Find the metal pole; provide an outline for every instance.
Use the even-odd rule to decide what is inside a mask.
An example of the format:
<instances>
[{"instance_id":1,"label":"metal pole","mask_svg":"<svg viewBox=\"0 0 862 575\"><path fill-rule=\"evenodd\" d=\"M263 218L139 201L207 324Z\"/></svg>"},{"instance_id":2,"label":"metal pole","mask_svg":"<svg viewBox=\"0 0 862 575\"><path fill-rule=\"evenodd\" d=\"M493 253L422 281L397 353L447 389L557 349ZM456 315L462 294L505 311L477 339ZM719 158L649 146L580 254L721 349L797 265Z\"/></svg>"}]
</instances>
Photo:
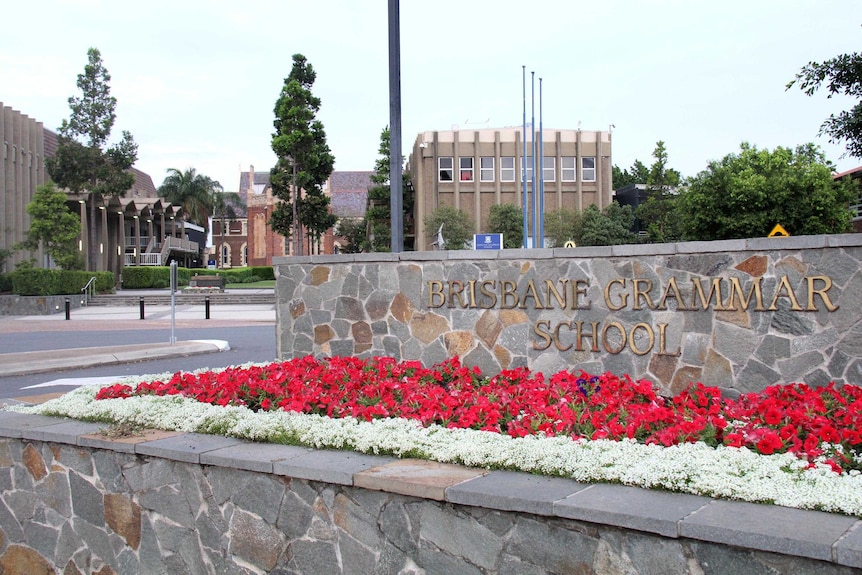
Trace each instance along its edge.
<instances>
[{"instance_id":1,"label":"metal pole","mask_svg":"<svg viewBox=\"0 0 862 575\"><path fill-rule=\"evenodd\" d=\"M144 299L142 295L139 299L139 308L140 320L144 320L145 318L145 308Z\"/></svg>"},{"instance_id":2,"label":"metal pole","mask_svg":"<svg viewBox=\"0 0 862 575\"><path fill-rule=\"evenodd\" d=\"M403 251L403 197L402 164L401 119L400 55L400 19L399 0L389 0L389 89L390 111L390 214L391 236L391 252L396 253Z\"/></svg>"},{"instance_id":3,"label":"metal pole","mask_svg":"<svg viewBox=\"0 0 862 575\"><path fill-rule=\"evenodd\" d=\"M177 287L177 261L173 260L170 265L171 300L171 329L170 342L172 345L176 343L175 330L175 295Z\"/></svg>"},{"instance_id":4,"label":"metal pole","mask_svg":"<svg viewBox=\"0 0 862 575\"><path fill-rule=\"evenodd\" d=\"M538 237L539 245L536 247L544 247L544 157L543 134L542 93L542 79L540 76L539 81L539 138L540 160L539 183L539 197L538 220Z\"/></svg>"},{"instance_id":5,"label":"metal pole","mask_svg":"<svg viewBox=\"0 0 862 575\"><path fill-rule=\"evenodd\" d=\"M205 296L205 319L209 320L210 318L210 296L206 295L208 296Z\"/></svg>"},{"instance_id":6,"label":"metal pole","mask_svg":"<svg viewBox=\"0 0 862 575\"><path fill-rule=\"evenodd\" d=\"M522 87L523 109L523 155L521 161L523 190L522 191L523 203L522 201L523 215L523 248L528 248L528 235L529 231L528 224L527 193L526 161L527 154L526 102L526 91L525 66L522 66Z\"/></svg>"},{"instance_id":7,"label":"metal pole","mask_svg":"<svg viewBox=\"0 0 862 575\"><path fill-rule=\"evenodd\" d=\"M70 320L70 298L66 296L65 301L65 320Z\"/></svg>"},{"instance_id":8,"label":"metal pole","mask_svg":"<svg viewBox=\"0 0 862 575\"><path fill-rule=\"evenodd\" d=\"M533 237L533 248L537 247L536 211L537 207L536 202L536 173L537 169L536 160L535 122L535 72L531 70L531 81L532 85L531 90L531 113L532 113L530 126L532 146L532 165L533 167L531 189L531 209L532 213L531 222Z\"/></svg>"}]
</instances>

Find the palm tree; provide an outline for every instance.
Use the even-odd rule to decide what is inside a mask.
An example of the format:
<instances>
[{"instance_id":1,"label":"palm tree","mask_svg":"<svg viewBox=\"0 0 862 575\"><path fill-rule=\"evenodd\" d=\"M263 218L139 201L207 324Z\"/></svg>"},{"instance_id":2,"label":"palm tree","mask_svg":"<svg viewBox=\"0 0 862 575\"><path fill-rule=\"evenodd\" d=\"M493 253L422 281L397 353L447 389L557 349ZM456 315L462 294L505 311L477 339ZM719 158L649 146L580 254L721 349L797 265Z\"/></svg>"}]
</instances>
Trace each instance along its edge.
<instances>
[{"instance_id":1,"label":"palm tree","mask_svg":"<svg viewBox=\"0 0 862 575\"><path fill-rule=\"evenodd\" d=\"M167 200L173 205L181 206L188 219L192 222L204 228L206 234L209 230L209 219L213 212L215 194L223 189L220 183L202 174L197 174L195 168L189 168L184 172L174 168L168 168L168 175L158 190L159 195Z\"/></svg>"}]
</instances>

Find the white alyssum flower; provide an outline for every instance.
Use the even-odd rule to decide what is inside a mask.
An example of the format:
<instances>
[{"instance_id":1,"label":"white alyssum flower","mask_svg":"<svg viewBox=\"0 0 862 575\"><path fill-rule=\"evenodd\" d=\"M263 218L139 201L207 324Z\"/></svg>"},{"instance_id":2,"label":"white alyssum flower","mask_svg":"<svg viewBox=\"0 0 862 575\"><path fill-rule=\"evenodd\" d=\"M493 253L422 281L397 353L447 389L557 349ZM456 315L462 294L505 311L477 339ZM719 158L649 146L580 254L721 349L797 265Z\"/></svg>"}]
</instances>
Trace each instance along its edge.
<instances>
[{"instance_id":1,"label":"white alyssum flower","mask_svg":"<svg viewBox=\"0 0 862 575\"><path fill-rule=\"evenodd\" d=\"M843 513L862 517L862 474L856 472L836 474L823 462L812 467L792 454L761 455L746 448L711 447L703 443L689 443L668 447L640 444L633 440L575 440L565 437L528 436L520 439L491 432L428 426L406 419L362 420L283 412L255 412L240 406L214 406L178 396L136 396L124 399L94 400L99 387L85 386L40 405L5 408L16 411L103 422L128 423L159 429L227 435L253 441L290 443L309 447L346 450L403 457L419 457L468 466L514 470L573 478L585 482L609 482L716 497ZM142 377L140 381L171 377L167 375ZM123 381L135 385L137 378Z\"/></svg>"}]
</instances>

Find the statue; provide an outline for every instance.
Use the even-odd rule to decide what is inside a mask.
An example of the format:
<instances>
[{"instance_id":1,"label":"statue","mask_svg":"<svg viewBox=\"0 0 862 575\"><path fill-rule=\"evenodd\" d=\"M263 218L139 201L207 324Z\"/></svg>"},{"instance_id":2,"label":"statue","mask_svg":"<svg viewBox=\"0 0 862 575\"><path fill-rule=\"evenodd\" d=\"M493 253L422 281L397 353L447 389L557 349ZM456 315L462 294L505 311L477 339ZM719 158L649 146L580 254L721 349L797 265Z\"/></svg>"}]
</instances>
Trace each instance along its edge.
<instances>
[{"instance_id":1,"label":"statue","mask_svg":"<svg viewBox=\"0 0 862 575\"><path fill-rule=\"evenodd\" d=\"M436 247L437 250L444 250L445 240L442 234L443 224L442 222L435 236L435 241L431 245Z\"/></svg>"}]
</instances>

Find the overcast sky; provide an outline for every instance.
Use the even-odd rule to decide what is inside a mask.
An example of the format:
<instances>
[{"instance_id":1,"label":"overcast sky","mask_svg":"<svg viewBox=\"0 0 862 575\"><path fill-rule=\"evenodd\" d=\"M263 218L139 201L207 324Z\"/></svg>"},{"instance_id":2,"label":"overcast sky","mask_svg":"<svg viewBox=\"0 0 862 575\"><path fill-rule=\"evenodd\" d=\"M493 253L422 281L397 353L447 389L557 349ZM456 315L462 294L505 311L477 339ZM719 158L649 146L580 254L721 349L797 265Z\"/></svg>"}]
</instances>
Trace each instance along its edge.
<instances>
[{"instance_id":1,"label":"overcast sky","mask_svg":"<svg viewBox=\"0 0 862 575\"><path fill-rule=\"evenodd\" d=\"M637 158L649 166L656 141L665 140L670 166L690 177L748 141L762 149L816 142L840 171L862 164L862 160L842 156L844 148L818 136L819 126L829 115L852 107L845 97L828 98L822 91L811 97L785 86L804 64L858 51L862 37L862 3L858 0L585 1L575 0L405 0L401 1L402 135L406 155L420 131L522 125L522 65L527 67L527 113L530 117L530 71L536 71L536 113L538 122L538 77L543 78L543 125L549 128L606 130L613 124L613 163L627 169ZM237 191L241 170L268 171L276 161L270 147L274 105L296 52L304 54L318 73L312 92L323 100L320 114L338 170L371 170L376 159L380 132L389 122L387 8L386 0L253 0L237 1L151 0L131 4L104 0L30 0L3 4L0 40L0 101L55 129L69 116L68 97L79 94L75 80L86 64L88 47L97 47L111 76L112 95L118 99L114 141L127 129L139 144L138 166L160 186L168 168L190 168L220 181L226 190Z\"/></svg>"}]
</instances>

